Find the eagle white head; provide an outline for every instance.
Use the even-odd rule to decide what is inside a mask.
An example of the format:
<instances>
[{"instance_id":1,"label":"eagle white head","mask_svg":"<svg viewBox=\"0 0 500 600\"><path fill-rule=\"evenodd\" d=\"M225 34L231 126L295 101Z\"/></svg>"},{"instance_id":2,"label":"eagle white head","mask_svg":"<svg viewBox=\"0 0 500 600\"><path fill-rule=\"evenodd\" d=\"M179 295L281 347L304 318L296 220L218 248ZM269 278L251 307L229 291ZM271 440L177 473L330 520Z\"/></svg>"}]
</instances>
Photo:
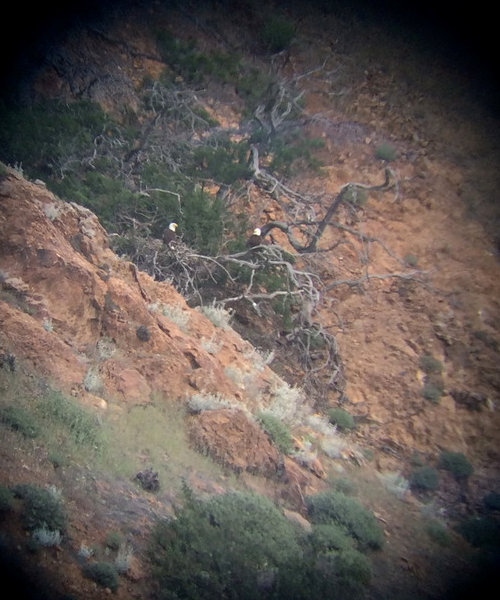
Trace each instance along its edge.
<instances>
[{"instance_id":1,"label":"eagle white head","mask_svg":"<svg viewBox=\"0 0 500 600\"><path fill-rule=\"evenodd\" d=\"M255 228L253 232L253 235L260 236L261 234L261 229L259 228Z\"/></svg>"},{"instance_id":2,"label":"eagle white head","mask_svg":"<svg viewBox=\"0 0 500 600\"><path fill-rule=\"evenodd\" d=\"M175 232L178 226L178 224L174 222L173 222L169 224L169 229L174 232Z\"/></svg>"}]
</instances>

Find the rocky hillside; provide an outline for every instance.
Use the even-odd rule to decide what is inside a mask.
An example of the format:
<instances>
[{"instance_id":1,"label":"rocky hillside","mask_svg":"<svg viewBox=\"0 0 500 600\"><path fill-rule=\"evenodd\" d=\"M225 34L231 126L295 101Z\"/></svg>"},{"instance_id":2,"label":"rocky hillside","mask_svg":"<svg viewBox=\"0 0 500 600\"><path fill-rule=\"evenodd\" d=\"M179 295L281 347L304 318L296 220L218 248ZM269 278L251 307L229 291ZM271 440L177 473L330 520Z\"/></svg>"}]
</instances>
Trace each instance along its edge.
<instances>
[{"instance_id":1,"label":"rocky hillside","mask_svg":"<svg viewBox=\"0 0 500 600\"><path fill-rule=\"evenodd\" d=\"M102 468L91 473L83 458L56 469L46 444L24 439L2 419L2 485L36 483L61 487L70 509L70 532L64 545L37 553L36 564L54 585L53 593L93 599L108 594L81 575L78 550L116 530L126 531L136 549L134 562L116 594L124 600L152 593L144 550L155 518L172 514L183 480L202 497L241 487L265 494L304 527L308 526L304 497L330 487L338 478L355 480L359 497L373 510L385 530L386 546L374 559L370 597L443 598L457 572L466 571L474 561L474 549L454 531L458 522L483 515L485 495L500 492L499 401L500 288L496 205L492 200L497 183L496 121L465 71L453 72L447 58L407 43L375 21L350 23L327 10L309 11L299 4L284 13L297 25L294 41L285 53L265 54L254 35L263 18L248 5L231 14L218 2L171 9L137 2L93 20L75 23L50 47L19 89L32 98L89 99L120 120L128 110L139 114L144 78L159 78L168 64L151 32L152 21L207 52L217 49L246 51L258 68L277 61L283 77L300 83L303 135L324 142L314 151L322 172L309 169L280 180L279 193L261 186L256 174L232 207L246 212L254 224L283 223L304 198L313 221L322 217L345 185L356 183L363 202L343 202L324 230L315 253L296 253L291 237L277 227L274 242L296 256L294 266L321 279L318 298L308 319L334 339L340 362L324 367L322 353L305 362L291 335L302 323L296 313L294 330L282 331L270 311L256 312L246 302L193 308L176 289L176 281L159 281L113 251L111 237L91 210L49 191L43 181L29 181L13 163L0 173L0 334L2 403L10 406L18 396L41 398L49 387L63 392L105 424L118 424L132 459L120 476ZM236 89L215 83L198 92L204 107L226 130L243 136L244 104ZM442 452L459 453L473 469L466 480L440 469L440 484L430 495L406 486L418 466L437 470ZM256 417L264 411L282 416L292 428L293 448L285 453L273 442ZM165 455L155 454L153 423L145 419L150 414L163 424L163 409L173 427ZM425 536L423 517L442 522L453 540L443 548ZM328 409L340 408L354 418L355 427L342 432L328 424ZM142 490L133 476L158 470L161 490ZM15 518L5 524L6 540L23 548L23 532ZM142 413L148 429L137 428L130 439L127 422ZM183 455L174 443L178 431L185 432ZM223 187L213 181L208 187L215 196ZM392 185L382 186L388 167Z\"/></svg>"}]
</instances>

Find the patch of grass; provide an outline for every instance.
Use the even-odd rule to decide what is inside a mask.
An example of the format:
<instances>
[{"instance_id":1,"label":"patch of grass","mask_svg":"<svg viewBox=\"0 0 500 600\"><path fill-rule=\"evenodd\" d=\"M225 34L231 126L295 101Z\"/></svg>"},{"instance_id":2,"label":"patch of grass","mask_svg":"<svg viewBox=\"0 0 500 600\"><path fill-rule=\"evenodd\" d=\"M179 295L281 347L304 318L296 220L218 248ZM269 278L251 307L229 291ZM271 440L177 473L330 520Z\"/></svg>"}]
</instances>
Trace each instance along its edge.
<instances>
[{"instance_id":1,"label":"patch of grass","mask_svg":"<svg viewBox=\"0 0 500 600\"><path fill-rule=\"evenodd\" d=\"M27 438L34 438L38 437L40 430L39 425L30 412L21 406L17 405L9 405L0 407L0 422L1 422L22 435Z\"/></svg>"},{"instance_id":2,"label":"patch of grass","mask_svg":"<svg viewBox=\"0 0 500 600\"><path fill-rule=\"evenodd\" d=\"M75 400L55 390L51 390L40 400L36 407L37 412L43 420L45 424L53 430L59 426L71 439L78 446L85 446L98 450L101 443L100 428L96 415L84 407Z\"/></svg>"},{"instance_id":3,"label":"patch of grass","mask_svg":"<svg viewBox=\"0 0 500 600\"><path fill-rule=\"evenodd\" d=\"M120 477L132 478L143 469L145 460L156 472L163 488L168 488L174 493L181 489L181 478L187 471L194 470L205 473L210 477L217 478L223 470L207 457L202 456L190 447L185 428L186 409L183 404L172 400L164 400L160 398L148 405L134 406L126 410L119 410L114 414L108 413L102 424L104 443L103 451L97 456L96 467Z\"/></svg>"}]
</instances>

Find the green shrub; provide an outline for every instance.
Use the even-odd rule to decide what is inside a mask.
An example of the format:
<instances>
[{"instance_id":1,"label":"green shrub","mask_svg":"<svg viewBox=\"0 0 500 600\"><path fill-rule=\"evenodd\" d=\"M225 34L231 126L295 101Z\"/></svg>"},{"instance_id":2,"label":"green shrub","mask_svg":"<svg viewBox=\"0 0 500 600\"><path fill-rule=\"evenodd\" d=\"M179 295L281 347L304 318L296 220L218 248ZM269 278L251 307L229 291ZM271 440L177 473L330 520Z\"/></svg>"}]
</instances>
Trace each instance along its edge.
<instances>
[{"instance_id":1,"label":"green shrub","mask_svg":"<svg viewBox=\"0 0 500 600\"><path fill-rule=\"evenodd\" d=\"M496 511L500 511L500 493L494 492L490 492L483 497L483 504L487 509Z\"/></svg>"},{"instance_id":2,"label":"green shrub","mask_svg":"<svg viewBox=\"0 0 500 600\"><path fill-rule=\"evenodd\" d=\"M433 519L426 524L426 530L429 535L435 542L444 547L446 546L450 546L451 542L451 536L449 531L445 524L437 520Z\"/></svg>"},{"instance_id":3,"label":"green shrub","mask_svg":"<svg viewBox=\"0 0 500 600\"><path fill-rule=\"evenodd\" d=\"M439 486L439 476L437 470L429 466L422 466L413 471L410 476L410 485L412 489L420 491L435 491Z\"/></svg>"},{"instance_id":4,"label":"green shrub","mask_svg":"<svg viewBox=\"0 0 500 600\"><path fill-rule=\"evenodd\" d=\"M384 160L388 162L391 162L397 159L397 152L395 148L391 144L387 143L383 143L375 149L375 156L377 159Z\"/></svg>"},{"instance_id":5,"label":"green shrub","mask_svg":"<svg viewBox=\"0 0 500 600\"><path fill-rule=\"evenodd\" d=\"M91 149L95 140L105 129L110 120L98 104L86 101L73 102L69 103L56 100L47 100L26 108L22 107L16 109L0 107L0 121L2 125L0 132L0 159L7 163L21 163L31 178L41 177L43 179L52 175L59 177L63 169L68 168L69 164L80 165L84 158L92 155Z\"/></svg>"},{"instance_id":6,"label":"green shrub","mask_svg":"<svg viewBox=\"0 0 500 600\"><path fill-rule=\"evenodd\" d=\"M459 525L458 530L461 535L474 547L479 547L500 546L500 522L495 518L491 516L477 516L466 520Z\"/></svg>"},{"instance_id":7,"label":"green shrub","mask_svg":"<svg viewBox=\"0 0 500 600\"><path fill-rule=\"evenodd\" d=\"M340 492L332 491L327 491L305 498L310 518L313 523L320 524L336 523L346 528L349 533L355 538L361 548L381 548L384 540L383 531L373 514L355 499L347 496Z\"/></svg>"},{"instance_id":8,"label":"green shrub","mask_svg":"<svg viewBox=\"0 0 500 600\"><path fill-rule=\"evenodd\" d=\"M416 267L418 264L419 260L417 256L415 254L409 253L404 257L404 261L408 267Z\"/></svg>"},{"instance_id":9,"label":"green shrub","mask_svg":"<svg viewBox=\"0 0 500 600\"><path fill-rule=\"evenodd\" d=\"M443 366L441 362L433 356L429 354L420 356L419 365L422 370L427 374L434 373L441 373L443 369Z\"/></svg>"},{"instance_id":10,"label":"green shrub","mask_svg":"<svg viewBox=\"0 0 500 600\"><path fill-rule=\"evenodd\" d=\"M286 454L290 453L293 448L293 439L288 426L281 421L275 416L269 413L262 412L257 415L257 418L263 428L270 437L273 442L280 451Z\"/></svg>"},{"instance_id":11,"label":"green shrub","mask_svg":"<svg viewBox=\"0 0 500 600\"><path fill-rule=\"evenodd\" d=\"M276 593L268 596L274 600L310 600L314 598L319 598L339 600L354 600L365 597L366 590L365 586L371 581L371 564L369 559L353 547L338 551L328 551L318 555L306 556L296 563L290 564L287 569L279 573L277 579Z\"/></svg>"},{"instance_id":12,"label":"green shrub","mask_svg":"<svg viewBox=\"0 0 500 600\"><path fill-rule=\"evenodd\" d=\"M176 519L160 522L152 535L151 558L160 589L165 591L163 598L180 598L196 600L210 600L217 598L257 599L262 597L257 584L260 573L274 573L290 561L299 559L300 551L294 527L269 499L250 493L231 492L200 503L188 494L185 506L179 510Z\"/></svg>"},{"instance_id":13,"label":"green shrub","mask_svg":"<svg viewBox=\"0 0 500 600\"><path fill-rule=\"evenodd\" d=\"M28 438L34 438L38 436L40 431L37 423L29 412L20 406L16 405L9 405L0 407L0 421L19 433Z\"/></svg>"},{"instance_id":14,"label":"green shrub","mask_svg":"<svg viewBox=\"0 0 500 600\"><path fill-rule=\"evenodd\" d=\"M317 524L314 525L310 534L309 540L316 553L322 553L334 550L343 550L354 547L354 540L349 534L346 528L336 523Z\"/></svg>"},{"instance_id":15,"label":"green shrub","mask_svg":"<svg viewBox=\"0 0 500 600\"><path fill-rule=\"evenodd\" d=\"M445 450L440 455L438 464L439 468L449 471L458 480L466 480L473 472L473 467L462 452L454 452Z\"/></svg>"},{"instance_id":16,"label":"green shrub","mask_svg":"<svg viewBox=\"0 0 500 600\"><path fill-rule=\"evenodd\" d=\"M48 456L49 461L52 463L53 467L57 469L62 466L67 464L68 460L67 456L64 453L57 449L49 451Z\"/></svg>"},{"instance_id":17,"label":"green shrub","mask_svg":"<svg viewBox=\"0 0 500 600\"><path fill-rule=\"evenodd\" d=\"M192 156L192 167L193 174L199 177L212 179L219 183L230 185L242 179L247 179L250 175L250 170L247 163L248 142L242 142L238 144L227 141L220 141L215 148L207 145L197 147Z\"/></svg>"},{"instance_id":18,"label":"green shrub","mask_svg":"<svg viewBox=\"0 0 500 600\"><path fill-rule=\"evenodd\" d=\"M261 31L261 38L264 45L269 52L274 53L284 50L289 47L295 34L295 27L293 23L282 17L271 17L266 22Z\"/></svg>"},{"instance_id":19,"label":"green shrub","mask_svg":"<svg viewBox=\"0 0 500 600\"><path fill-rule=\"evenodd\" d=\"M348 430L352 430L356 428L356 424L352 415L343 409L336 407L328 410L328 417L331 424L337 425L339 429L343 431Z\"/></svg>"},{"instance_id":20,"label":"green shrub","mask_svg":"<svg viewBox=\"0 0 500 600\"><path fill-rule=\"evenodd\" d=\"M64 532L66 528L66 515L62 505L60 499L53 489L46 489L30 484L24 484L14 487L14 494L23 500L23 522L27 530L46 529L55 532L55 531Z\"/></svg>"},{"instance_id":21,"label":"green shrub","mask_svg":"<svg viewBox=\"0 0 500 600\"><path fill-rule=\"evenodd\" d=\"M119 577L116 569L112 564L104 562L93 562L85 565L83 569L83 574L88 578L92 580L102 587L109 588L112 592L116 592L119 586Z\"/></svg>"},{"instance_id":22,"label":"green shrub","mask_svg":"<svg viewBox=\"0 0 500 600\"><path fill-rule=\"evenodd\" d=\"M5 513L9 511L13 508L14 499L14 495L11 490L7 487L0 484L0 518Z\"/></svg>"},{"instance_id":23,"label":"green shrub","mask_svg":"<svg viewBox=\"0 0 500 600\"><path fill-rule=\"evenodd\" d=\"M118 550L120 546L124 541L123 535L119 532L111 532L106 536L106 540L105 543L107 547L113 550Z\"/></svg>"},{"instance_id":24,"label":"green shrub","mask_svg":"<svg viewBox=\"0 0 500 600\"><path fill-rule=\"evenodd\" d=\"M422 396L427 400L437 405L444 392L442 384L441 383L429 380L426 380L422 389Z\"/></svg>"},{"instance_id":25,"label":"green shrub","mask_svg":"<svg viewBox=\"0 0 500 600\"><path fill-rule=\"evenodd\" d=\"M371 564L368 558L355 549L351 548L342 551L337 554L332 554L326 555L331 559L327 561L329 565L333 569L339 581L340 587L356 590L360 587L356 584L368 585L371 578Z\"/></svg>"}]
</instances>

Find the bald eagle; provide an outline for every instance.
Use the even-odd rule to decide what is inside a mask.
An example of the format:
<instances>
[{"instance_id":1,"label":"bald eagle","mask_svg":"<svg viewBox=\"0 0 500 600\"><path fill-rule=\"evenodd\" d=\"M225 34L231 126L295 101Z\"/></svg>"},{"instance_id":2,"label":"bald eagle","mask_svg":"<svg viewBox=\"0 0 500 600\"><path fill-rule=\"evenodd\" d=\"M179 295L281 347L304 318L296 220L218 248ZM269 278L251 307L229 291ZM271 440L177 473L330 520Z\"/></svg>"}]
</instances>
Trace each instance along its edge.
<instances>
[{"instance_id":1,"label":"bald eagle","mask_svg":"<svg viewBox=\"0 0 500 600\"><path fill-rule=\"evenodd\" d=\"M164 230L163 235L163 242L169 246L178 239L177 236L176 230L178 226L178 224L174 222L173 222L171 223L170 223L168 228Z\"/></svg>"},{"instance_id":2,"label":"bald eagle","mask_svg":"<svg viewBox=\"0 0 500 600\"><path fill-rule=\"evenodd\" d=\"M252 248L261 245L263 242L262 233L260 228L255 228L251 236L248 238L247 243L247 247Z\"/></svg>"}]
</instances>

